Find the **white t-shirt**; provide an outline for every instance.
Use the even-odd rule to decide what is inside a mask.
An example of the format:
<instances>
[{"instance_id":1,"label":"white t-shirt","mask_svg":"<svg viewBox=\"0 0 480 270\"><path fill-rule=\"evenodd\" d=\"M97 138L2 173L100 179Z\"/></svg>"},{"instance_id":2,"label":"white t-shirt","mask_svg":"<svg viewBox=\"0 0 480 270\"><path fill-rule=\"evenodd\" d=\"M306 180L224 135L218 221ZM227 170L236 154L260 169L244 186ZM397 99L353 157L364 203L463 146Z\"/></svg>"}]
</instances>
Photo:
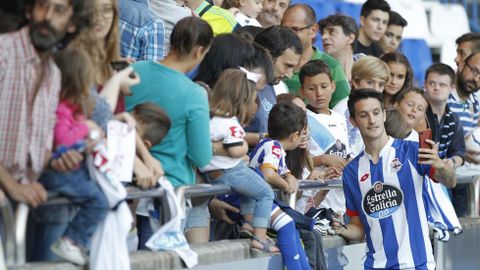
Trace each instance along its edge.
<instances>
[{"instance_id":1,"label":"white t-shirt","mask_svg":"<svg viewBox=\"0 0 480 270\"><path fill-rule=\"evenodd\" d=\"M310 152L313 156L317 156L325 154L337 155L345 159L349 157L350 153L346 120L342 115L330 110L331 114L317 114L307 109L308 125L310 130L311 138L309 148ZM335 189L330 191L320 205L321 207L330 208L337 212L344 213L345 211L345 198L342 190Z\"/></svg>"},{"instance_id":2,"label":"white t-shirt","mask_svg":"<svg viewBox=\"0 0 480 270\"><path fill-rule=\"evenodd\" d=\"M240 124L236 117L229 118L214 116L210 121L210 137L212 141L222 141L225 148L242 145L244 142L243 137L244 139L245 134L244 130ZM202 172L204 172L221 169L229 169L234 167L241 162L241 158L235 158L224 156L214 155L211 160L209 164L202 168L198 168Z\"/></svg>"},{"instance_id":3,"label":"white t-shirt","mask_svg":"<svg viewBox=\"0 0 480 270\"><path fill-rule=\"evenodd\" d=\"M260 23L254 18L249 17L240 11L236 11L238 12L234 13L236 20L240 26L251 26L262 27Z\"/></svg>"},{"instance_id":4,"label":"white t-shirt","mask_svg":"<svg viewBox=\"0 0 480 270\"><path fill-rule=\"evenodd\" d=\"M274 85L273 86L276 96L280 95L281 94L288 93L289 91L287 86L286 85L283 81L280 81L278 84Z\"/></svg>"}]
</instances>

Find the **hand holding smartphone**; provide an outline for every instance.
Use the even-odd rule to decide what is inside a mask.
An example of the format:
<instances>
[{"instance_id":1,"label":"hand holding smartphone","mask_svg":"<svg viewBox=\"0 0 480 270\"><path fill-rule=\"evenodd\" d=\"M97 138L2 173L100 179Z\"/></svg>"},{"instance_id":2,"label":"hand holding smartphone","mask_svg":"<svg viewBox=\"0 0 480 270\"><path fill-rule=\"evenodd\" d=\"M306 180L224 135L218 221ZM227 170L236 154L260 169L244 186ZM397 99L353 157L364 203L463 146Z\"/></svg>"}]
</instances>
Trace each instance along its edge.
<instances>
[{"instance_id":1,"label":"hand holding smartphone","mask_svg":"<svg viewBox=\"0 0 480 270\"><path fill-rule=\"evenodd\" d=\"M124 61L114 61L110 63L113 69L117 71L120 71L128 67L131 64L127 61L123 60ZM134 72L133 72L129 74L129 77L133 79L137 77L136 76Z\"/></svg>"},{"instance_id":2,"label":"hand holding smartphone","mask_svg":"<svg viewBox=\"0 0 480 270\"><path fill-rule=\"evenodd\" d=\"M421 132L420 131L419 138L419 144L420 148L425 148L432 149L432 145L426 141L428 140L432 140L432 131L431 129L427 129ZM423 161L423 159L420 159L420 161Z\"/></svg>"}]
</instances>

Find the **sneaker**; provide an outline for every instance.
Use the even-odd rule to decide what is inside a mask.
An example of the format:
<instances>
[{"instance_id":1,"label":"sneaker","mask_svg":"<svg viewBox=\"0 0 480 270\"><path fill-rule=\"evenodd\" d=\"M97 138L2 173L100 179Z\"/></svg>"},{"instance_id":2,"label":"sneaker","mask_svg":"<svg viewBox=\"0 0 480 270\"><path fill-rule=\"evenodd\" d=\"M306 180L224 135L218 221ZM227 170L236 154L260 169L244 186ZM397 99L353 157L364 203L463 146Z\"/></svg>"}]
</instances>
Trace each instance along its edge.
<instances>
[{"instance_id":1,"label":"sneaker","mask_svg":"<svg viewBox=\"0 0 480 270\"><path fill-rule=\"evenodd\" d=\"M55 242L51 247L52 252L53 252L60 257L75 264L83 266L87 263L86 256L82 250L81 248L74 244L73 244L71 240L65 238L61 238Z\"/></svg>"}]
</instances>

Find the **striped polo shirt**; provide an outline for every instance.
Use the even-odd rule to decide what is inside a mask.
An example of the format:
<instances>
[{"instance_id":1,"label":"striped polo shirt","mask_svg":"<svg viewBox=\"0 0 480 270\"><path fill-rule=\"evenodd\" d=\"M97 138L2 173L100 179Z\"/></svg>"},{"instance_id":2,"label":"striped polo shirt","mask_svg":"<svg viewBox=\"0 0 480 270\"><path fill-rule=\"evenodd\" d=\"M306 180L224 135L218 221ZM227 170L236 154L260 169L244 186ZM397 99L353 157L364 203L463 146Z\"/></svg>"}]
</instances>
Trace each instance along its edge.
<instances>
[{"instance_id":1,"label":"striped polo shirt","mask_svg":"<svg viewBox=\"0 0 480 270\"><path fill-rule=\"evenodd\" d=\"M463 101L459 96L455 89L450 95L448 101L448 105L451 111L455 113L459 118L463 126L464 132L465 137L472 133L478 126L479 114L480 108L480 104L478 98L475 94L470 94L466 101Z\"/></svg>"}]
</instances>

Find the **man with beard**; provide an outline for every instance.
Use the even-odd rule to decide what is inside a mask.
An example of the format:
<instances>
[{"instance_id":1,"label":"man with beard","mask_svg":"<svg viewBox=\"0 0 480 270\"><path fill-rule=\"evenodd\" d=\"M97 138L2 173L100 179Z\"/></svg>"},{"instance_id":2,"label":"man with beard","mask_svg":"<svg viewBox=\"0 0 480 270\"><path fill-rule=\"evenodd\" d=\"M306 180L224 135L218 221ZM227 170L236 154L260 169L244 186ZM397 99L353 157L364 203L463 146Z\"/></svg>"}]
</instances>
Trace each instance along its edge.
<instances>
[{"instance_id":1,"label":"man with beard","mask_svg":"<svg viewBox=\"0 0 480 270\"><path fill-rule=\"evenodd\" d=\"M290 30L284 27L276 26L272 26L261 31L255 38L255 42L267 49L272 57L273 63L273 81L271 85L267 84L264 88L257 93L258 109L250 123L245 129L247 133L246 139L250 146L255 146L257 142L265 136L268 126L268 117L271 109L276 103L276 94L273 86L280 84L282 80L292 77L293 69L297 64L302 53L302 46L300 41L296 35Z\"/></svg>"},{"instance_id":2,"label":"man with beard","mask_svg":"<svg viewBox=\"0 0 480 270\"><path fill-rule=\"evenodd\" d=\"M290 3L290 0L265 0L261 3L263 4L263 8L257 18L258 22L265 28L275 25L280 25L283 15Z\"/></svg>"},{"instance_id":3,"label":"man with beard","mask_svg":"<svg viewBox=\"0 0 480 270\"><path fill-rule=\"evenodd\" d=\"M458 115L461 120L464 130L465 137L469 136L479 125L479 120L480 104L477 95L475 94L478 90L480 86L480 52L476 52L466 58L462 69L457 71L456 78L456 90L451 93L448 101L448 105L454 113ZM467 150L466 160L473 163L472 151Z\"/></svg>"},{"instance_id":4,"label":"man with beard","mask_svg":"<svg viewBox=\"0 0 480 270\"><path fill-rule=\"evenodd\" d=\"M479 119L480 105L477 93L480 86L480 52L474 52L465 58L463 65L460 65L456 75L456 90L452 91L448 101L448 105L452 112L456 113L463 125L464 137L468 138L479 125ZM467 212L468 201L467 186L465 185L460 185L452 190L452 202L458 217L465 216ZM466 146L465 161L479 165L479 163L475 161L475 157L480 154L480 152L468 148L468 143Z\"/></svg>"},{"instance_id":5,"label":"man with beard","mask_svg":"<svg viewBox=\"0 0 480 270\"><path fill-rule=\"evenodd\" d=\"M70 38L84 26L88 21L85 11L86 0L37 0L32 4L27 15L28 25L17 31L6 34L0 35L0 186L14 201L26 203L32 207L36 207L47 199L47 193L40 184L35 183L44 167L48 164L58 171L67 171L73 169L82 160L82 156L77 151L70 151L57 160L49 162L52 150L53 132L55 121L55 113L58 103L61 79L59 71L52 58L52 54L60 42Z\"/></svg>"}]
</instances>

